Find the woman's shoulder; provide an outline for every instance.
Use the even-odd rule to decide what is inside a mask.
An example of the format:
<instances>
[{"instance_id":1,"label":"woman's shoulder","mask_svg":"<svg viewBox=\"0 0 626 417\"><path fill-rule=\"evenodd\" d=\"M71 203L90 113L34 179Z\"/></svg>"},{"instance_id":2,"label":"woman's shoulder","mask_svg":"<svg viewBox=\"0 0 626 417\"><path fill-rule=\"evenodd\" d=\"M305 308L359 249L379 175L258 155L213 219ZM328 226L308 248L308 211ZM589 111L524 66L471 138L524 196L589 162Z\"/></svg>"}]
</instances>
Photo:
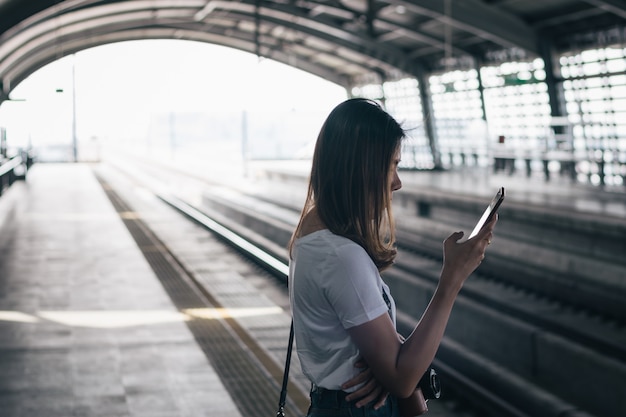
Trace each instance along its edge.
<instances>
[{"instance_id":1,"label":"woman's shoulder","mask_svg":"<svg viewBox=\"0 0 626 417\"><path fill-rule=\"evenodd\" d=\"M354 282L353 287L366 288L365 282L376 282L370 279L379 277L378 269L363 247L350 239L333 233L327 229L311 233L300 238L296 242L295 261L316 278L315 279L323 288L333 287L340 282Z\"/></svg>"},{"instance_id":2,"label":"woman's shoulder","mask_svg":"<svg viewBox=\"0 0 626 417\"><path fill-rule=\"evenodd\" d=\"M323 245L328 248L360 248L362 249L360 245L348 238L334 233L325 228L307 234L296 239L296 244L318 244Z\"/></svg>"},{"instance_id":3,"label":"woman's shoulder","mask_svg":"<svg viewBox=\"0 0 626 417\"><path fill-rule=\"evenodd\" d=\"M310 243L316 246L328 256L326 260L331 262L334 258L334 262L346 265L351 265L355 263L360 264L366 264L373 263L370 257L362 246L347 237L336 234L327 229L324 229L303 237L310 236Z\"/></svg>"},{"instance_id":4,"label":"woman's shoulder","mask_svg":"<svg viewBox=\"0 0 626 417\"><path fill-rule=\"evenodd\" d=\"M298 250L303 250L310 253L312 252L322 253L326 256L332 256L340 259L351 258L357 258L361 260L365 258L370 259L364 248L349 238L336 234L327 229L322 229L308 234L296 239L295 244Z\"/></svg>"}]
</instances>

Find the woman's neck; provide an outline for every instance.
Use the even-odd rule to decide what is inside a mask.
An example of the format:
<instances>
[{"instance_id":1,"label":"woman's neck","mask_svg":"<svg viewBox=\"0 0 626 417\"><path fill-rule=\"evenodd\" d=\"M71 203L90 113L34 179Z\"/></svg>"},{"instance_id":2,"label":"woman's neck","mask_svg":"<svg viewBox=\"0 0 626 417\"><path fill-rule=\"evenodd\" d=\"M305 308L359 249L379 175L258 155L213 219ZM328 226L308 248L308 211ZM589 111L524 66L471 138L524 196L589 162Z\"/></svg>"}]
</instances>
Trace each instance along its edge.
<instances>
[{"instance_id":1,"label":"woman's neck","mask_svg":"<svg viewBox=\"0 0 626 417\"><path fill-rule=\"evenodd\" d=\"M304 216L300 230L299 237L302 237L309 234L317 231L322 230L327 228L326 226L319 216L316 208L314 208Z\"/></svg>"}]
</instances>

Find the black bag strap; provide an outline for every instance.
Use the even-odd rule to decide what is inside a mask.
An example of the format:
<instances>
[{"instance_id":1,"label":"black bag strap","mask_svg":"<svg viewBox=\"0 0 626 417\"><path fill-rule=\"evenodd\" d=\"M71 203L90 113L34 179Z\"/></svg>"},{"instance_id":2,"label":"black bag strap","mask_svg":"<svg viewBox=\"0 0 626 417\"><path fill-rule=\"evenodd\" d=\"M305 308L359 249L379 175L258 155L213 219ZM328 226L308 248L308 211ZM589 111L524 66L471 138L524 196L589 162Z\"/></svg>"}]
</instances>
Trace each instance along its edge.
<instances>
[{"instance_id":1,"label":"black bag strap","mask_svg":"<svg viewBox=\"0 0 626 417\"><path fill-rule=\"evenodd\" d=\"M294 335L294 328L293 321L292 319L290 330L289 340L288 347L285 364L282 386L281 392L278 405L278 410L275 417L285 417L284 411L284 407L286 402L288 379L291 359L292 350Z\"/></svg>"}]
</instances>

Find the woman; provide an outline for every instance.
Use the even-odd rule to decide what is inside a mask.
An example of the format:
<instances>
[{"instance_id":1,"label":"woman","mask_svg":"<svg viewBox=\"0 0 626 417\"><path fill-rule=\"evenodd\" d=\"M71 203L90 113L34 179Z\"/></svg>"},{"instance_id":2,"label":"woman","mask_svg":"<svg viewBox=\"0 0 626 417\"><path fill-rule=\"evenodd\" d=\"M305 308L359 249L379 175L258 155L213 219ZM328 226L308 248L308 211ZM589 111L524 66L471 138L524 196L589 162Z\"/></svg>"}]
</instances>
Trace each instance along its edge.
<instances>
[{"instance_id":1,"label":"woman","mask_svg":"<svg viewBox=\"0 0 626 417\"><path fill-rule=\"evenodd\" d=\"M391 200L393 191L402 188L398 173L401 143L406 134L401 126L374 101L363 99L350 99L340 104L330 113L319 134L314 153L307 199L290 244L290 263L289 284L297 350L303 371L312 383L310 416L397 416L397 399L412 395L419 380L431 363L442 338L456 297L465 280L482 260L496 221L490 223L474 238L458 244L464 232L454 233L444 241L444 261L438 286L422 318L409 337L402 341L395 328L395 303L379 273L393 264L396 254Z\"/></svg>"}]
</instances>

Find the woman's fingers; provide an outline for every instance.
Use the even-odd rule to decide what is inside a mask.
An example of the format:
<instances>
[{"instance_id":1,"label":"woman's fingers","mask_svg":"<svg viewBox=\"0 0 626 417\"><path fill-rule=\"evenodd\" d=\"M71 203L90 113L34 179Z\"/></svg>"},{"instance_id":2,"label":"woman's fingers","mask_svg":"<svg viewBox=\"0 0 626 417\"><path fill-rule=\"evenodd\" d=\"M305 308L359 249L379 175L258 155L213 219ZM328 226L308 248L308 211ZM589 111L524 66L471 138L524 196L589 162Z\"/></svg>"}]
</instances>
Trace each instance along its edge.
<instances>
[{"instance_id":1,"label":"woman's fingers","mask_svg":"<svg viewBox=\"0 0 626 417\"><path fill-rule=\"evenodd\" d=\"M462 242L463 232L457 232L450 235L444 242L444 269L450 272L444 282L447 285L451 285L456 288L463 285L465 280L481 263L484 259L487 248L491 243L493 238L493 231L499 217L495 216L491 221L484 226L476 236Z\"/></svg>"},{"instance_id":2,"label":"woman's fingers","mask_svg":"<svg viewBox=\"0 0 626 417\"><path fill-rule=\"evenodd\" d=\"M365 396L359 399L355 404L357 408L364 406L377 399L380 394L382 391L382 387L379 385L375 384L372 379L371 384L372 385L368 388L370 389L369 393Z\"/></svg>"},{"instance_id":3,"label":"woman's fingers","mask_svg":"<svg viewBox=\"0 0 626 417\"><path fill-rule=\"evenodd\" d=\"M364 382L370 379L371 375L371 369L367 368L348 381L347 381L342 385L342 389L346 390L353 387L363 383Z\"/></svg>"},{"instance_id":4,"label":"woman's fingers","mask_svg":"<svg viewBox=\"0 0 626 417\"><path fill-rule=\"evenodd\" d=\"M379 395L378 400L374 406L374 410L375 408L376 410L382 407L385 403L389 395L389 393L385 391L386 392L383 392Z\"/></svg>"},{"instance_id":5,"label":"woman's fingers","mask_svg":"<svg viewBox=\"0 0 626 417\"><path fill-rule=\"evenodd\" d=\"M346 401L352 401L358 399L360 403L364 398L369 398L374 390L376 390L377 386L375 379L371 378L361 387L355 391L346 396ZM374 396L372 399L376 397Z\"/></svg>"}]
</instances>

